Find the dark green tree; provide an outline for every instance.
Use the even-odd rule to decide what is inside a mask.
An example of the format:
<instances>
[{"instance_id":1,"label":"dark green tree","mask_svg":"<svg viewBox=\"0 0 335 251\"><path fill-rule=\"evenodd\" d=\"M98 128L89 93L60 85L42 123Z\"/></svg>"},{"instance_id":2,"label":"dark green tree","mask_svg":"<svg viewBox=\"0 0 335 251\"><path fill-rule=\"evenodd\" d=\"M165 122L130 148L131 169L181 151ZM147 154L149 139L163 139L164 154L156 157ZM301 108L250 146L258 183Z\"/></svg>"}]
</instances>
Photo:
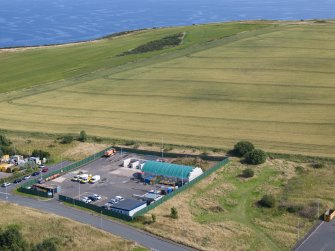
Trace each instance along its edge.
<instances>
[{"instance_id":1,"label":"dark green tree","mask_svg":"<svg viewBox=\"0 0 335 251\"><path fill-rule=\"evenodd\" d=\"M0 145L3 146L7 146L11 145L11 141L4 135L0 134Z\"/></svg>"},{"instance_id":2,"label":"dark green tree","mask_svg":"<svg viewBox=\"0 0 335 251\"><path fill-rule=\"evenodd\" d=\"M254 172L251 168L247 168L243 170L242 175L243 177L248 178L253 177L254 176Z\"/></svg>"},{"instance_id":3,"label":"dark green tree","mask_svg":"<svg viewBox=\"0 0 335 251\"><path fill-rule=\"evenodd\" d=\"M38 157L42 159L44 158L48 158L50 157L50 153L46 151L40 150L35 149L34 151L33 149L32 156L34 157Z\"/></svg>"},{"instance_id":4,"label":"dark green tree","mask_svg":"<svg viewBox=\"0 0 335 251\"><path fill-rule=\"evenodd\" d=\"M73 136L69 135L65 136L64 136L61 141L62 144L68 144L72 142L73 140Z\"/></svg>"},{"instance_id":5,"label":"dark green tree","mask_svg":"<svg viewBox=\"0 0 335 251\"><path fill-rule=\"evenodd\" d=\"M254 145L248 141L241 141L237 143L236 143L233 150L233 154L236 156L241 157L245 155L247 153L253 150L254 150Z\"/></svg>"},{"instance_id":6,"label":"dark green tree","mask_svg":"<svg viewBox=\"0 0 335 251\"><path fill-rule=\"evenodd\" d=\"M179 217L178 214L178 212L176 208L174 207L171 208L171 213L170 214L171 218L176 219Z\"/></svg>"},{"instance_id":7,"label":"dark green tree","mask_svg":"<svg viewBox=\"0 0 335 251\"><path fill-rule=\"evenodd\" d=\"M267 155L263 150L259 149L255 149L250 152L248 152L245 156L245 161L249 164L256 165L264 163L266 161Z\"/></svg>"},{"instance_id":8,"label":"dark green tree","mask_svg":"<svg viewBox=\"0 0 335 251\"><path fill-rule=\"evenodd\" d=\"M261 207L273 208L275 205L275 199L273 195L264 195L260 201L259 200L259 205L263 206Z\"/></svg>"},{"instance_id":9,"label":"dark green tree","mask_svg":"<svg viewBox=\"0 0 335 251\"><path fill-rule=\"evenodd\" d=\"M79 136L78 140L82 142L86 142L88 137L85 131L83 130L82 130L79 135Z\"/></svg>"},{"instance_id":10,"label":"dark green tree","mask_svg":"<svg viewBox=\"0 0 335 251\"><path fill-rule=\"evenodd\" d=\"M17 251L23 251L28 250L28 245L21 234L18 226L16 225L9 225L5 230L1 230L0 235L0 250Z\"/></svg>"}]
</instances>

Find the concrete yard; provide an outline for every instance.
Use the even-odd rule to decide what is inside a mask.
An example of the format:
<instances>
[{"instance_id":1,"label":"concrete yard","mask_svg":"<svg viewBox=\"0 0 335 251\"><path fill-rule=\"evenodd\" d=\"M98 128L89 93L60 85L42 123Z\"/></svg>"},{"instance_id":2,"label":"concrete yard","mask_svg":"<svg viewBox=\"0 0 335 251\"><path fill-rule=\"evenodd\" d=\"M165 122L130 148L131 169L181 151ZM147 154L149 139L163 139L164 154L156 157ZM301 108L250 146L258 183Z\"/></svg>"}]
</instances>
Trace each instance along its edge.
<instances>
[{"instance_id":1,"label":"concrete yard","mask_svg":"<svg viewBox=\"0 0 335 251\"><path fill-rule=\"evenodd\" d=\"M154 189L154 186L149 185L145 185L142 183L132 179L134 174L139 171L138 169L124 168L123 165L123 160L130 158L135 158L149 160L156 160L158 157L123 153L124 154L118 153L108 158L102 157L89 164L84 166L77 170L66 174L58 178L46 183L54 185L61 186L61 191L59 194L78 199L81 196L87 196L91 194L98 194L102 196L102 199L93 203L100 206L104 204L116 196L121 196L124 198L131 198L135 195L143 195L149 190ZM70 181L79 172L101 176L101 180L93 184L88 183L86 184L82 184L78 182Z\"/></svg>"}]
</instances>

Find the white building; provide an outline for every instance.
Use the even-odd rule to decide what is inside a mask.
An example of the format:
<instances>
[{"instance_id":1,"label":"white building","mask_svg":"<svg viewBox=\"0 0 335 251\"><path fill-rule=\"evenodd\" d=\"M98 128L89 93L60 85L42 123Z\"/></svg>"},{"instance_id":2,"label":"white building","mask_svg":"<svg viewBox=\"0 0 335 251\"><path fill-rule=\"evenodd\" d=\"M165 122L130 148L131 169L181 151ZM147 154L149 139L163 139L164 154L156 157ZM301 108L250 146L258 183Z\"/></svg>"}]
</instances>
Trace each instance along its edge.
<instances>
[{"instance_id":1,"label":"white building","mask_svg":"<svg viewBox=\"0 0 335 251\"><path fill-rule=\"evenodd\" d=\"M126 199L124 200L119 202L115 204L111 207L111 210L116 212L130 216L133 216L134 214L147 206L147 203L144 201L137 200L133 199Z\"/></svg>"}]
</instances>

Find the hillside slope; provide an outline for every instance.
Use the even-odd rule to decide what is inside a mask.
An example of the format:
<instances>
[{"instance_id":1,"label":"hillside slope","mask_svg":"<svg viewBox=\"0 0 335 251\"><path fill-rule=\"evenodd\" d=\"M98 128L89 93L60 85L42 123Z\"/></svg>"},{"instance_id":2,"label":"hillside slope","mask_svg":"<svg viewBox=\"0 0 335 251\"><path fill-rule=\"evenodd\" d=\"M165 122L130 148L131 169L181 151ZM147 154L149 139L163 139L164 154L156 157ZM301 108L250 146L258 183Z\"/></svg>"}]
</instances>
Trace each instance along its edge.
<instances>
[{"instance_id":1,"label":"hillside slope","mask_svg":"<svg viewBox=\"0 0 335 251\"><path fill-rule=\"evenodd\" d=\"M127 241L113 235L86 225L64 218L58 216L45 213L32 209L23 207L13 204L0 202L0 211L1 215L6 215L6 217L0 217L0 227L4 228L11 223L19 226L25 240L30 244L36 244L47 238L54 238L58 244L59 250L88 251L95 250L99 251L122 250L126 251L145 250L140 248L138 245L130 241Z\"/></svg>"},{"instance_id":2,"label":"hillside slope","mask_svg":"<svg viewBox=\"0 0 335 251\"><path fill-rule=\"evenodd\" d=\"M43 74L38 75L38 69L31 63L33 71L24 81L24 71L17 75L13 72L4 74L1 82L11 86L16 86L16 80L24 85L32 86L36 78L46 73L44 80L58 79L64 74L65 80L24 90L0 94L2 123L0 128L11 130L74 133L84 130L91 135L154 142L160 141L162 137L166 143L212 147L230 147L237 141L244 138L269 151L321 156L334 156L332 150L335 146L335 94L334 90L335 46L335 24L331 21L322 24L310 22L299 23L259 24L220 24L147 31L132 34L111 40L104 40L97 42L98 47L92 44L76 45L52 49L60 60L59 51L65 53L65 48L71 48L73 61L69 50L67 56L56 70L42 70ZM122 57L115 56L138 45L176 32L185 30L186 34L182 45L164 50ZM1 58L14 68L16 61L11 59L19 56L28 61L31 56L36 64L41 64L35 57L39 56L46 60L51 48L43 48L19 52L9 52ZM66 75L63 71L70 70L76 68L76 74L85 74L81 77L67 78L75 74ZM54 63L51 59L47 66L53 69ZM104 50L104 46L111 48L112 52ZM137 62L120 65L134 60ZM25 69L29 73L30 65ZM71 62L73 66L66 65Z\"/></svg>"}]
</instances>

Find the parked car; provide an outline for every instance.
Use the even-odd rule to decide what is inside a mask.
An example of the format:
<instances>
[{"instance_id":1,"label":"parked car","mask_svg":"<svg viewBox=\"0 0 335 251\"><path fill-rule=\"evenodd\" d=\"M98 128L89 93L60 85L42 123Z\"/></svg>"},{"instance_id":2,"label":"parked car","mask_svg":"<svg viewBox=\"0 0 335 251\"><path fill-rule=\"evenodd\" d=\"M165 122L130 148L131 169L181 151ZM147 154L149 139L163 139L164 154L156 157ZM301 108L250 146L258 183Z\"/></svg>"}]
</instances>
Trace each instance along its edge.
<instances>
[{"instance_id":1,"label":"parked car","mask_svg":"<svg viewBox=\"0 0 335 251\"><path fill-rule=\"evenodd\" d=\"M26 180L30 178L32 176L28 175L26 176L25 177L24 175L23 180Z\"/></svg>"},{"instance_id":2,"label":"parked car","mask_svg":"<svg viewBox=\"0 0 335 251\"><path fill-rule=\"evenodd\" d=\"M115 199L117 201L123 201L125 199L121 196L116 196Z\"/></svg>"},{"instance_id":3,"label":"parked car","mask_svg":"<svg viewBox=\"0 0 335 251\"><path fill-rule=\"evenodd\" d=\"M41 173L39 172L35 172L31 175L33 176L37 176Z\"/></svg>"},{"instance_id":4,"label":"parked car","mask_svg":"<svg viewBox=\"0 0 335 251\"><path fill-rule=\"evenodd\" d=\"M90 195L89 197L88 195L88 199L89 199L94 202L98 200L98 198L94 196Z\"/></svg>"},{"instance_id":5,"label":"parked car","mask_svg":"<svg viewBox=\"0 0 335 251\"><path fill-rule=\"evenodd\" d=\"M112 199L108 202L111 204L115 204L119 202L118 201L114 199Z\"/></svg>"},{"instance_id":6,"label":"parked car","mask_svg":"<svg viewBox=\"0 0 335 251\"><path fill-rule=\"evenodd\" d=\"M47 172L48 170L47 166L46 168L45 166L43 169L42 167L42 172Z\"/></svg>"},{"instance_id":7,"label":"parked car","mask_svg":"<svg viewBox=\"0 0 335 251\"><path fill-rule=\"evenodd\" d=\"M23 180L21 179L16 179L12 182L15 183L19 183Z\"/></svg>"},{"instance_id":8,"label":"parked car","mask_svg":"<svg viewBox=\"0 0 335 251\"><path fill-rule=\"evenodd\" d=\"M92 200L85 196L81 198L80 197L80 201L81 201L87 204L92 202Z\"/></svg>"},{"instance_id":9,"label":"parked car","mask_svg":"<svg viewBox=\"0 0 335 251\"><path fill-rule=\"evenodd\" d=\"M7 187L11 185L11 183L7 182L6 182L2 184L2 187Z\"/></svg>"},{"instance_id":10,"label":"parked car","mask_svg":"<svg viewBox=\"0 0 335 251\"><path fill-rule=\"evenodd\" d=\"M92 194L92 196L96 197L99 201L102 197L100 195L96 194Z\"/></svg>"},{"instance_id":11,"label":"parked car","mask_svg":"<svg viewBox=\"0 0 335 251\"><path fill-rule=\"evenodd\" d=\"M39 168L45 168L45 165L39 165Z\"/></svg>"}]
</instances>

